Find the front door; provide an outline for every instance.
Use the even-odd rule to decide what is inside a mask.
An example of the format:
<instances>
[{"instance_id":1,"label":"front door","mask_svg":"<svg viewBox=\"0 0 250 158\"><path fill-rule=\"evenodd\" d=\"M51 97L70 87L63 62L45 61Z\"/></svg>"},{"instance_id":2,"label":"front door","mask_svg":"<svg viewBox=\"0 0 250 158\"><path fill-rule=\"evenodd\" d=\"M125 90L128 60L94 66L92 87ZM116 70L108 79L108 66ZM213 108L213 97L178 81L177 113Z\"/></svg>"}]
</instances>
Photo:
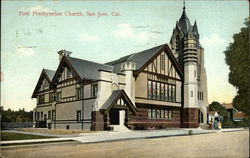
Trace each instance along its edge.
<instances>
[{"instance_id":1,"label":"front door","mask_svg":"<svg viewBox=\"0 0 250 158\"><path fill-rule=\"evenodd\" d=\"M112 125L119 125L120 120L119 119L119 109L110 109L109 113L110 123Z\"/></svg>"},{"instance_id":2,"label":"front door","mask_svg":"<svg viewBox=\"0 0 250 158\"><path fill-rule=\"evenodd\" d=\"M201 110L199 108L198 113L198 119L199 123L203 123L203 114Z\"/></svg>"}]
</instances>

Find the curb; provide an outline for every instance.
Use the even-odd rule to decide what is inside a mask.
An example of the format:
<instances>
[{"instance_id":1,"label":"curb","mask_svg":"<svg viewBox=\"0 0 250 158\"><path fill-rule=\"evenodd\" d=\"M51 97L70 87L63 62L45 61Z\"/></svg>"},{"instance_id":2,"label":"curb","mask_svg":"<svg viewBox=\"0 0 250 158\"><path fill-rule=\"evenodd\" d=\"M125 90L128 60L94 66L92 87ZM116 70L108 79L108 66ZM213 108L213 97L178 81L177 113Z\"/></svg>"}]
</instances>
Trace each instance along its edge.
<instances>
[{"instance_id":1,"label":"curb","mask_svg":"<svg viewBox=\"0 0 250 158\"><path fill-rule=\"evenodd\" d=\"M6 141L1 141L1 146L19 145L28 144L32 144L47 143L61 142L70 141L75 141L74 139L70 138L52 138L50 139L38 139L22 140Z\"/></svg>"}]
</instances>

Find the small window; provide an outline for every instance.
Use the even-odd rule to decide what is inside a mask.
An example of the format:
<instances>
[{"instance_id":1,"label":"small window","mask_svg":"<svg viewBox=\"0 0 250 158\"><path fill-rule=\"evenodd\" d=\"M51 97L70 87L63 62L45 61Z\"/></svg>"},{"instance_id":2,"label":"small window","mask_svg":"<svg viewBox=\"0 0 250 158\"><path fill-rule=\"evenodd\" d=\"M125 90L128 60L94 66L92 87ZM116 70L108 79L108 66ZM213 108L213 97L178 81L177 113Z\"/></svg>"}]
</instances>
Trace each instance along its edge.
<instances>
[{"instance_id":1,"label":"small window","mask_svg":"<svg viewBox=\"0 0 250 158\"><path fill-rule=\"evenodd\" d=\"M38 122L40 118L39 114L41 113L37 112L37 118Z\"/></svg>"},{"instance_id":2,"label":"small window","mask_svg":"<svg viewBox=\"0 0 250 158\"><path fill-rule=\"evenodd\" d=\"M71 69L67 68L67 76L66 77L67 79L71 77Z\"/></svg>"},{"instance_id":3,"label":"small window","mask_svg":"<svg viewBox=\"0 0 250 158\"><path fill-rule=\"evenodd\" d=\"M160 118L160 110L157 110L157 118Z\"/></svg>"},{"instance_id":4,"label":"small window","mask_svg":"<svg viewBox=\"0 0 250 158\"><path fill-rule=\"evenodd\" d=\"M58 92L57 95L57 101L60 102L61 102L61 98L62 100L61 96L61 92Z\"/></svg>"},{"instance_id":5,"label":"small window","mask_svg":"<svg viewBox=\"0 0 250 158\"><path fill-rule=\"evenodd\" d=\"M172 119L172 111L169 111L169 119Z\"/></svg>"},{"instance_id":6,"label":"small window","mask_svg":"<svg viewBox=\"0 0 250 158\"><path fill-rule=\"evenodd\" d=\"M52 110L52 120L55 121L56 119L56 111L54 110Z\"/></svg>"},{"instance_id":7,"label":"small window","mask_svg":"<svg viewBox=\"0 0 250 158\"><path fill-rule=\"evenodd\" d=\"M164 118L165 115L164 110L161 110L161 118Z\"/></svg>"},{"instance_id":8,"label":"small window","mask_svg":"<svg viewBox=\"0 0 250 158\"><path fill-rule=\"evenodd\" d=\"M69 125L66 125L66 128L67 130L71 128L70 127Z\"/></svg>"},{"instance_id":9,"label":"small window","mask_svg":"<svg viewBox=\"0 0 250 158\"><path fill-rule=\"evenodd\" d=\"M154 108L152 111L152 118L156 118L156 110Z\"/></svg>"},{"instance_id":10,"label":"small window","mask_svg":"<svg viewBox=\"0 0 250 158\"><path fill-rule=\"evenodd\" d=\"M152 116L151 109L148 109L148 118L151 118Z\"/></svg>"},{"instance_id":11,"label":"small window","mask_svg":"<svg viewBox=\"0 0 250 158\"><path fill-rule=\"evenodd\" d=\"M77 97L78 101L80 99L82 99L82 88L77 88Z\"/></svg>"},{"instance_id":12,"label":"small window","mask_svg":"<svg viewBox=\"0 0 250 158\"><path fill-rule=\"evenodd\" d=\"M190 97L193 97L193 91L190 91Z\"/></svg>"},{"instance_id":13,"label":"small window","mask_svg":"<svg viewBox=\"0 0 250 158\"><path fill-rule=\"evenodd\" d=\"M98 88L98 84L93 84L92 87L92 97L96 97L97 96Z\"/></svg>"},{"instance_id":14,"label":"small window","mask_svg":"<svg viewBox=\"0 0 250 158\"><path fill-rule=\"evenodd\" d=\"M79 109L77 112L77 117L76 115L77 119L77 122L81 122L81 111Z\"/></svg>"},{"instance_id":15,"label":"small window","mask_svg":"<svg viewBox=\"0 0 250 158\"><path fill-rule=\"evenodd\" d=\"M48 119L51 119L51 111L48 111Z\"/></svg>"},{"instance_id":16,"label":"small window","mask_svg":"<svg viewBox=\"0 0 250 158\"><path fill-rule=\"evenodd\" d=\"M165 70L165 55L163 54L161 54L161 60L160 58L161 62L161 69L164 70Z\"/></svg>"},{"instance_id":17,"label":"small window","mask_svg":"<svg viewBox=\"0 0 250 158\"><path fill-rule=\"evenodd\" d=\"M43 120L43 112L41 112L41 120Z\"/></svg>"},{"instance_id":18,"label":"small window","mask_svg":"<svg viewBox=\"0 0 250 158\"><path fill-rule=\"evenodd\" d=\"M165 110L165 118L169 119L168 118L168 110Z\"/></svg>"}]
</instances>

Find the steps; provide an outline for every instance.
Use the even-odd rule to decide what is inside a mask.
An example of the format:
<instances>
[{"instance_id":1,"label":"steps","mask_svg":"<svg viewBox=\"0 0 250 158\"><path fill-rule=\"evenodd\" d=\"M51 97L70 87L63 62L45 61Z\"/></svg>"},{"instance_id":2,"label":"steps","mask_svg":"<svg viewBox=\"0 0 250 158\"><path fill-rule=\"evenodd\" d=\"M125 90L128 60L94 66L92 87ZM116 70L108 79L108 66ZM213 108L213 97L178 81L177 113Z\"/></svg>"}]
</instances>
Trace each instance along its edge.
<instances>
[{"instance_id":1,"label":"steps","mask_svg":"<svg viewBox=\"0 0 250 158\"><path fill-rule=\"evenodd\" d=\"M126 126L122 125L111 125L109 126L113 127L113 131L122 132L130 132L130 131Z\"/></svg>"}]
</instances>

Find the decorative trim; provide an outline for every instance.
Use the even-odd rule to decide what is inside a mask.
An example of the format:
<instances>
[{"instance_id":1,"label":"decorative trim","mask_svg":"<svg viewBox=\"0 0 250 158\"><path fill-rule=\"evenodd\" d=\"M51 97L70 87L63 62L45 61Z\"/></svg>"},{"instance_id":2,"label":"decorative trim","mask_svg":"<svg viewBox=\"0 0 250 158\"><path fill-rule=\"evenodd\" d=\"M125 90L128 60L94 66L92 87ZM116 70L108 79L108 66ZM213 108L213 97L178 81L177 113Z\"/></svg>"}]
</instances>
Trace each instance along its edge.
<instances>
[{"instance_id":1,"label":"decorative trim","mask_svg":"<svg viewBox=\"0 0 250 158\"><path fill-rule=\"evenodd\" d=\"M180 79L169 76L168 76L161 74L160 74L153 72L143 70L142 72L143 72L155 75L166 78L171 79L178 81L183 81L181 80Z\"/></svg>"},{"instance_id":2,"label":"decorative trim","mask_svg":"<svg viewBox=\"0 0 250 158\"><path fill-rule=\"evenodd\" d=\"M174 101L176 102L163 100L156 99L152 99L141 97L136 97L134 98L141 99L150 100L155 101L159 101L172 103L176 103L180 104L182 102L178 102ZM164 106L165 106L165 105L164 104Z\"/></svg>"}]
</instances>

